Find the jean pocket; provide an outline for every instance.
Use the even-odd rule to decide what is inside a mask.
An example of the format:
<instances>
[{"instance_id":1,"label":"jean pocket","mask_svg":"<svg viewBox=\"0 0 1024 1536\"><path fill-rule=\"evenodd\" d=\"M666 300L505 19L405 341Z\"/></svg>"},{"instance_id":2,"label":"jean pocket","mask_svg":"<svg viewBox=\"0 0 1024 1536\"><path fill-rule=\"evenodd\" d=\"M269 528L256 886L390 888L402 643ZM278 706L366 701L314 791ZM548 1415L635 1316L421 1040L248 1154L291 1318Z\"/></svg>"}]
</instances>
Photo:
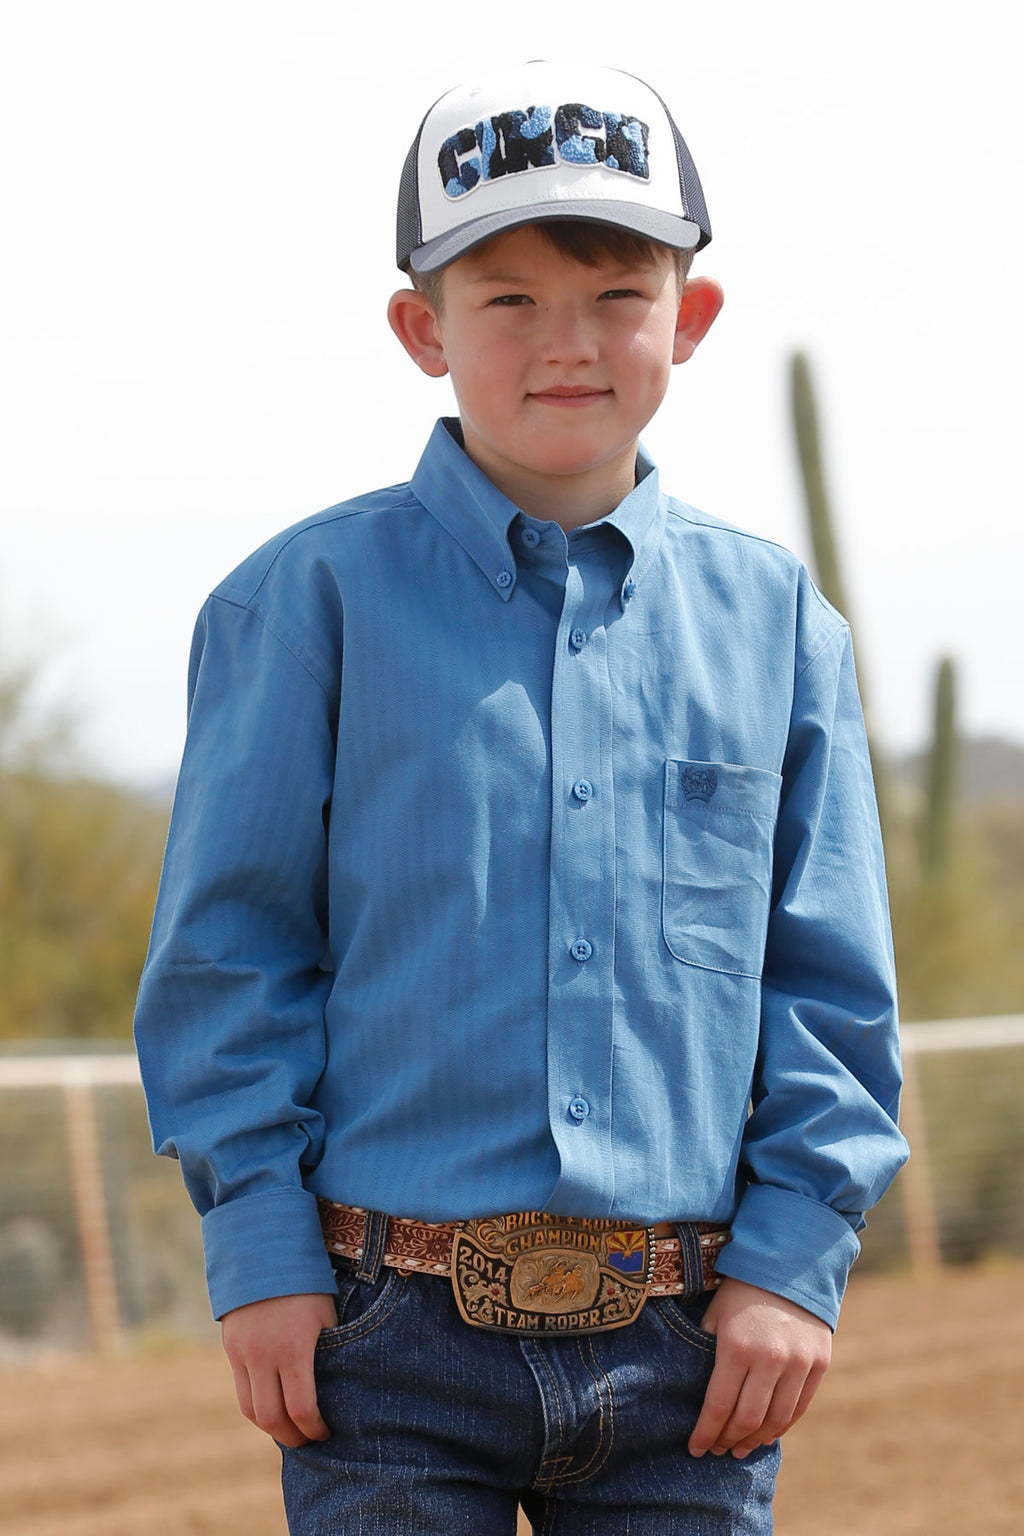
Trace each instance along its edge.
<instances>
[{"instance_id":1,"label":"jean pocket","mask_svg":"<svg viewBox=\"0 0 1024 1536\"><path fill-rule=\"evenodd\" d=\"M368 1334L385 1321L399 1301L405 1288L406 1276L392 1267L382 1266L377 1280L372 1282L359 1280L354 1271L340 1274L335 1302L338 1321L336 1325L322 1330L317 1341L317 1350L352 1342Z\"/></svg>"},{"instance_id":2,"label":"jean pocket","mask_svg":"<svg viewBox=\"0 0 1024 1536\"><path fill-rule=\"evenodd\" d=\"M713 1354L717 1346L716 1337L702 1326L703 1317L715 1292L706 1292L701 1297L688 1299L672 1296L655 1299L655 1304L669 1329L688 1343L709 1354Z\"/></svg>"},{"instance_id":3,"label":"jean pocket","mask_svg":"<svg viewBox=\"0 0 1024 1536\"><path fill-rule=\"evenodd\" d=\"M782 779L770 770L733 764L670 759L665 766L662 923L665 943L676 960L707 969L755 977L761 975L771 896L774 836Z\"/></svg>"}]
</instances>

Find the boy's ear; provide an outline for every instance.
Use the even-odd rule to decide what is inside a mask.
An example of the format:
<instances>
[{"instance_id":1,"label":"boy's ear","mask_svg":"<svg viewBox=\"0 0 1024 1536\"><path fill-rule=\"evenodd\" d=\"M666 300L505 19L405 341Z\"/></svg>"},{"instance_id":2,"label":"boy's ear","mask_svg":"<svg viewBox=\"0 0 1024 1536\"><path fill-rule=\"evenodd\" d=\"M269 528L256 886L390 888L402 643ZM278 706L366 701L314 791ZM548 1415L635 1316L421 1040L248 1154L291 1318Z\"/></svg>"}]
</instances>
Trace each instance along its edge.
<instances>
[{"instance_id":1,"label":"boy's ear","mask_svg":"<svg viewBox=\"0 0 1024 1536\"><path fill-rule=\"evenodd\" d=\"M402 289L391 296L387 312L390 326L413 361L430 377L443 377L448 370L435 313L426 295L415 289Z\"/></svg>"},{"instance_id":2,"label":"boy's ear","mask_svg":"<svg viewBox=\"0 0 1024 1536\"><path fill-rule=\"evenodd\" d=\"M699 276L686 280L678 311L673 354L673 363L680 363L689 359L714 322L724 302L724 295L721 285L709 277Z\"/></svg>"}]
</instances>

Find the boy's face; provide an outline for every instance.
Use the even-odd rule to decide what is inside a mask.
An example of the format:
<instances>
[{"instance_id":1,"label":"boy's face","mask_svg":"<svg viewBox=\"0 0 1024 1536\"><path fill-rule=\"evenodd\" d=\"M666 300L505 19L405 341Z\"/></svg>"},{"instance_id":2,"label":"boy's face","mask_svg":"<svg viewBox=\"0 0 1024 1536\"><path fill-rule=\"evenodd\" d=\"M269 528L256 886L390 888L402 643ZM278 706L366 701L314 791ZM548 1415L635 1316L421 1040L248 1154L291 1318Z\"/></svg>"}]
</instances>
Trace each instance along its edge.
<instances>
[{"instance_id":1,"label":"boy's face","mask_svg":"<svg viewBox=\"0 0 1024 1536\"><path fill-rule=\"evenodd\" d=\"M717 313L722 293L705 278L688 283L681 303L671 254L659 250L653 263L627 266L608 256L592 267L561 255L531 227L501 234L452 263L443 273L443 306L436 317L422 295L405 293L404 304L427 314L401 313L403 294L392 299L391 321L401 340L426 373L450 374L458 402L466 451L500 489L525 511L574 526L610 511L633 487L637 438L664 397L672 364L689 356Z\"/></svg>"}]
</instances>

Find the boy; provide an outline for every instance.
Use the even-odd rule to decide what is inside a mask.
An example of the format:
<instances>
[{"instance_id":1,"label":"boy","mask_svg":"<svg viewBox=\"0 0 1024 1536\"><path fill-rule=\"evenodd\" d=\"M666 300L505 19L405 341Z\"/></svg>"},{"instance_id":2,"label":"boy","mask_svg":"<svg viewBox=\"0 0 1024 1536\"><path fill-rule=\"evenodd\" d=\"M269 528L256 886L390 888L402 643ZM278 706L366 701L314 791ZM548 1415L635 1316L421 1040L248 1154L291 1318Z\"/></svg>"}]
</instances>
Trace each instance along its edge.
<instances>
[{"instance_id":1,"label":"boy","mask_svg":"<svg viewBox=\"0 0 1024 1536\"><path fill-rule=\"evenodd\" d=\"M620 72L534 63L448 94L428 112L401 177L398 262L414 282L390 301L391 328L424 374L452 376L460 417L437 426L411 483L356 498L275 538L217 588L200 617L191 661L189 733L136 1025L158 1150L177 1156L203 1220L210 1286L243 1412L280 1442L292 1532L513 1532L518 1501L544 1532L767 1532L780 1435L804 1412L824 1370L858 1227L902 1161L891 956L878 829L847 631L791 555L663 496L637 437L719 312L721 289L686 268L711 235L696 169L660 97Z\"/></svg>"}]
</instances>

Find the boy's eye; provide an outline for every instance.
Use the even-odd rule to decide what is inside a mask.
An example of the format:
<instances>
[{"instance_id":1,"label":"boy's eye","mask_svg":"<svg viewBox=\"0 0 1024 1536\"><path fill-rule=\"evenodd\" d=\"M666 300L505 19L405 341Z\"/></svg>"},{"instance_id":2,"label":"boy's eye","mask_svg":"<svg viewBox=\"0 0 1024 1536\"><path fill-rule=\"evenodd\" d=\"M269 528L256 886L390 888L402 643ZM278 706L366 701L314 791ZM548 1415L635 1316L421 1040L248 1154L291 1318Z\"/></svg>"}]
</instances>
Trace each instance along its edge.
<instances>
[{"instance_id":1,"label":"boy's eye","mask_svg":"<svg viewBox=\"0 0 1024 1536\"><path fill-rule=\"evenodd\" d=\"M601 297L607 299L609 298L614 299L638 297L638 290L626 288L620 288L618 289L611 289L604 292Z\"/></svg>"},{"instance_id":2,"label":"boy's eye","mask_svg":"<svg viewBox=\"0 0 1024 1536\"><path fill-rule=\"evenodd\" d=\"M531 301L528 295L511 293L499 295L494 298L490 301L492 305L509 307L529 304Z\"/></svg>"}]
</instances>

